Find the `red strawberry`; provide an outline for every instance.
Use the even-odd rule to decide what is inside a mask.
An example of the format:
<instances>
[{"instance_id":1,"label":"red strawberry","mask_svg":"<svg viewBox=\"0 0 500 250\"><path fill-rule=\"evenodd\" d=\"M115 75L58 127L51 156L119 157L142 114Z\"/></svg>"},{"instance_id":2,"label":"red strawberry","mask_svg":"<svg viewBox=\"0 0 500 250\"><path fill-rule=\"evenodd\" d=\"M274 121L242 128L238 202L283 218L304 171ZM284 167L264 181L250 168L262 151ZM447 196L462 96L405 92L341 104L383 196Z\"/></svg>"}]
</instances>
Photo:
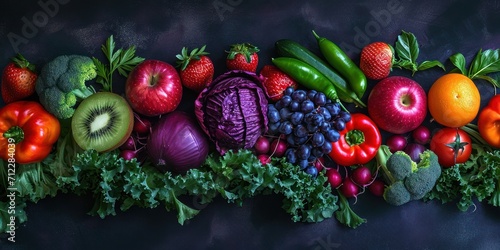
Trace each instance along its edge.
<instances>
[{"instance_id":1,"label":"red strawberry","mask_svg":"<svg viewBox=\"0 0 500 250\"><path fill-rule=\"evenodd\" d=\"M34 65L29 63L20 53L16 57L12 58L12 62L8 63L2 74L1 87L1 92L2 98L5 103L9 103L20 100L24 99L34 94L37 75L34 71Z\"/></svg>"},{"instance_id":2,"label":"red strawberry","mask_svg":"<svg viewBox=\"0 0 500 250\"><path fill-rule=\"evenodd\" d=\"M199 49L197 48L193 49L188 55L188 49L184 46L180 54L176 55L178 68L180 66L179 75L182 83L185 87L198 92L202 91L213 79L214 71L214 67L213 63L209 57L207 56L209 53L205 51L205 45Z\"/></svg>"},{"instance_id":3,"label":"red strawberry","mask_svg":"<svg viewBox=\"0 0 500 250\"><path fill-rule=\"evenodd\" d=\"M255 73L258 65L258 55L259 49L255 46L248 43L238 44L231 45L230 51L227 51L228 55L226 59L226 66L228 70L243 70L253 72Z\"/></svg>"},{"instance_id":4,"label":"red strawberry","mask_svg":"<svg viewBox=\"0 0 500 250\"><path fill-rule=\"evenodd\" d=\"M279 100L283 97L283 93L285 89L291 86L296 90L298 86L298 83L274 65L265 65L260 72L260 75L264 77L263 86L268 96L271 100L275 102Z\"/></svg>"},{"instance_id":5,"label":"red strawberry","mask_svg":"<svg viewBox=\"0 0 500 250\"><path fill-rule=\"evenodd\" d=\"M394 57L393 58L394 52L392 46L383 42L375 42L365 46L361 51L360 62L360 68L366 76L368 78L374 80L379 80L385 78L389 75L392 68Z\"/></svg>"}]
</instances>

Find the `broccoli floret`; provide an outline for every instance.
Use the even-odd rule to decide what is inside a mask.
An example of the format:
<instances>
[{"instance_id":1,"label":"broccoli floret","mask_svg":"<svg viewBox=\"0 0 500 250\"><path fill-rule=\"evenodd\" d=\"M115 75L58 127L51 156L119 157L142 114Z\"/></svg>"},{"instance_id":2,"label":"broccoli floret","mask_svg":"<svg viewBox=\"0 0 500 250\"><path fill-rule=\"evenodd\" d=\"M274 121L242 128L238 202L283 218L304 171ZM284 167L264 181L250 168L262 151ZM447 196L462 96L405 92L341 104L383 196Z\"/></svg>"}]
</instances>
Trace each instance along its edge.
<instances>
[{"instance_id":1,"label":"broccoli floret","mask_svg":"<svg viewBox=\"0 0 500 250\"><path fill-rule=\"evenodd\" d=\"M399 206L409 202L411 199L411 195L407 189L406 188L402 181L396 181L396 182L385 188L383 195L384 200L388 203L392 205Z\"/></svg>"},{"instance_id":2,"label":"broccoli floret","mask_svg":"<svg viewBox=\"0 0 500 250\"><path fill-rule=\"evenodd\" d=\"M393 154L387 159L387 168L391 173L395 180L403 180L408 176L414 171L417 169L417 164L413 161L409 155L402 151L398 151Z\"/></svg>"},{"instance_id":3,"label":"broccoli floret","mask_svg":"<svg viewBox=\"0 0 500 250\"><path fill-rule=\"evenodd\" d=\"M434 152L427 150L420 154L420 161L418 164L411 160L410 156L401 150L392 154L387 146L383 145L378 150L376 158L387 184L384 195L384 199L389 203L395 205L401 205L412 200L421 200L427 193L431 191L440 175L441 175L441 167L438 162L438 157Z\"/></svg>"},{"instance_id":4,"label":"broccoli floret","mask_svg":"<svg viewBox=\"0 0 500 250\"><path fill-rule=\"evenodd\" d=\"M420 156L421 160L417 166L417 170L409 175L405 180L405 186L408 190L412 196L412 200L418 200L423 198L426 194L432 190L437 180L441 174L441 168L438 162L437 155L433 152L429 150L425 150Z\"/></svg>"},{"instance_id":5,"label":"broccoli floret","mask_svg":"<svg viewBox=\"0 0 500 250\"><path fill-rule=\"evenodd\" d=\"M51 113L60 119L64 119L72 117L76 105L78 101L84 99L96 92L91 86L87 86L86 82L96 78L97 74L95 65L91 57L79 55L63 55L55 58L43 67L37 79L36 86L36 91L39 97L41 103L47 111Z\"/></svg>"}]
</instances>

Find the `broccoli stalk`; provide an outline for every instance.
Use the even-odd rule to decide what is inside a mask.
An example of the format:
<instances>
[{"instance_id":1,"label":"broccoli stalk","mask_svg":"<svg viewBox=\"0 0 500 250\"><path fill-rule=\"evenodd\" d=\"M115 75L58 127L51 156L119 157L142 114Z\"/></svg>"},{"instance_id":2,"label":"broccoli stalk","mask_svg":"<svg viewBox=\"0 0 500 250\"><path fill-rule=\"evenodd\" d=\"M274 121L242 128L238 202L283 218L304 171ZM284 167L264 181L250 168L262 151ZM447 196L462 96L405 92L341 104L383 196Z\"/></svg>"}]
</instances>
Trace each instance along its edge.
<instances>
[{"instance_id":1,"label":"broccoli stalk","mask_svg":"<svg viewBox=\"0 0 500 250\"><path fill-rule=\"evenodd\" d=\"M438 162L438 158L432 151L427 150L420 154L420 161L418 164L411 159L409 155L402 151L391 153L389 149L386 145L382 145L377 152L376 159L379 166L382 172L387 185L384 191L383 198L390 204L398 206L406 203L412 200L421 200L427 193L431 191L435 184L441 173L441 168Z\"/></svg>"}]
</instances>

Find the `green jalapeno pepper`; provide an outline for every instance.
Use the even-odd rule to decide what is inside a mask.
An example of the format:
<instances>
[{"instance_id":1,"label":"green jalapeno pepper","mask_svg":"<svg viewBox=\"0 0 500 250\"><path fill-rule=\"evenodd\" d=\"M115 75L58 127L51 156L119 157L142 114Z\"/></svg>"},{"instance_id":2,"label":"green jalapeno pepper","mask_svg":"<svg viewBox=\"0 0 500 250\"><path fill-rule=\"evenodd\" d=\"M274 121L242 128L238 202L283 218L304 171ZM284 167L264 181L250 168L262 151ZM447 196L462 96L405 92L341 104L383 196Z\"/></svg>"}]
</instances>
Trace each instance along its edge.
<instances>
[{"instance_id":1,"label":"green jalapeno pepper","mask_svg":"<svg viewBox=\"0 0 500 250\"><path fill-rule=\"evenodd\" d=\"M277 52L280 56L287 57L292 57L300 60L310 65L315 68L329 80L334 86L337 92L339 99L345 102L352 103L358 106L363 107L367 107L350 88L345 80L326 62L318 56L300 44L292 40L288 39L282 39L277 41L276 41L275 45Z\"/></svg>"},{"instance_id":2,"label":"green jalapeno pepper","mask_svg":"<svg viewBox=\"0 0 500 250\"><path fill-rule=\"evenodd\" d=\"M335 88L328 79L323 76L319 71L310 65L298 59L289 57L280 57L272 59L272 63L281 70L295 80L300 84L305 87L309 89L313 89L324 93L326 97L332 100L341 103L340 101ZM341 104L344 109L346 108Z\"/></svg>"},{"instance_id":3,"label":"green jalapeno pepper","mask_svg":"<svg viewBox=\"0 0 500 250\"><path fill-rule=\"evenodd\" d=\"M323 37L318 36L314 31L312 31L314 35L317 40L320 50L323 55L328 63L342 75L347 81L352 89L356 94L360 98L362 98L367 88L367 78L357 65L346 55L344 51L331 41Z\"/></svg>"}]
</instances>

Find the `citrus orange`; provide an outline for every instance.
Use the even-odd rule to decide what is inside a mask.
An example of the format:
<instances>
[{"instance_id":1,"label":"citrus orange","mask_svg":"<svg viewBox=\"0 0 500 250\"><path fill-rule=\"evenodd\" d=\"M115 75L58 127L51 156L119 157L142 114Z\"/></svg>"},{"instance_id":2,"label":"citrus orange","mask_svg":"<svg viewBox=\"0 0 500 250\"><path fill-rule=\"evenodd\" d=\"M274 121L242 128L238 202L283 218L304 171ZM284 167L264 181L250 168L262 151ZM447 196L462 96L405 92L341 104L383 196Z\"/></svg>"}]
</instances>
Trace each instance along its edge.
<instances>
[{"instance_id":1,"label":"citrus orange","mask_svg":"<svg viewBox=\"0 0 500 250\"><path fill-rule=\"evenodd\" d=\"M480 93L477 87L473 81L465 75L457 73L448 73L437 79L430 88L428 94L428 105L429 111L434 120L443 126L452 127L461 127L471 122L477 116L480 106Z\"/></svg>"}]
</instances>

